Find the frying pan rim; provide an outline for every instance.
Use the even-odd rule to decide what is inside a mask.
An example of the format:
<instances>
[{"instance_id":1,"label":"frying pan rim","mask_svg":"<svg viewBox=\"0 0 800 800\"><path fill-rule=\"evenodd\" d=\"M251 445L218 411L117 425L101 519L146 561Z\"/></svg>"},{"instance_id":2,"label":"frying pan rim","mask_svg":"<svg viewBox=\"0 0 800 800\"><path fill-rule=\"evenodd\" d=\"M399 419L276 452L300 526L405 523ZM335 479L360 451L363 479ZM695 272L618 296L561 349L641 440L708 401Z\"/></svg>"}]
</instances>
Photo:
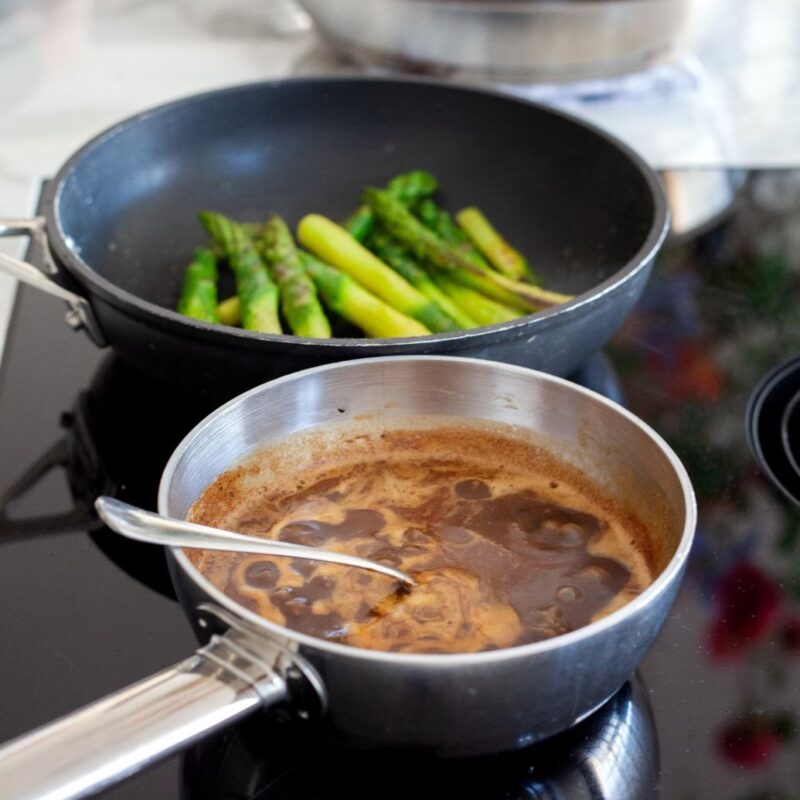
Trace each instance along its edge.
<instances>
[{"instance_id":1,"label":"frying pan rim","mask_svg":"<svg viewBox=\"0 0 800 800\"><path fill-rule=\"evenodd\" d=\"M268 342L301 350L309 347L338 348L348 346L364 350L388 348L401 351L429 343L470 340L498 333L529 331L531 327L548 328L581 307L598 302L649 265L656 255L668 233L670 217L664 190L654 170L627 144L595 125L566 112L491 88L464 86L422 78L370 76L305 76L245 83L190 95L149 108L127 117L97 134L71 155L53 178L53 190L47 194L44 208L51 248L71 276L115 307L127 313L134 311L137 316L154 317L169 327L221 343L230 342L230 336L248 342ZM412 337L380 338L333 337L327 340L284 334L267 334L195 320L181 315L176 311L141 298L113 283L96 271L69 245L59 210L61 197L68 179L83 158L96 148L131 126L182 107L238 92L309 84L374 84L418 86L458 94L481 95L533 109L588 131L622 154L643 178L653 200L652 220L648 232L636 253L604 280L565 303L506 322L471 329Z\"/></svg>"},{"instance_id":2,"label":"frying pan rim","mask_svg":"<svg viewBox=\"0 0 800 800\"><path fill-rule=\"evenodd\" d=\"M680 537L674 552L660 574L641 594L603 618L568 633L538 642L484 652L441 654L395 653L356 647L323 640L271 622L244 607L211 584L189 560L181 548L170 547L171 554L182 573L207 595L229 611L262 629L267 636L314 650L321 650L333 655L429 668L451 669L519 658L527 658L591 638L635 615L671 587L685 567L695 535L697 512L695 495L688 473L673 449L652 427L622 406L595 392L565 379L532 369L485 359L434 355L407 355L378 357L328 363L292 373L261 384L228 401L199 422L178 444L164 468L159 485L157 505L159 513L168 514L168 493L173 474L186 448L230 408L270 386L300 378L308 374L345 368L357 364L406 361L426 361L467 362L522 375L534 373L539 379L566 387L622 416L652 439L670 463L680 484L685 503L685 516Z\"/></svg>"}]
</instances>

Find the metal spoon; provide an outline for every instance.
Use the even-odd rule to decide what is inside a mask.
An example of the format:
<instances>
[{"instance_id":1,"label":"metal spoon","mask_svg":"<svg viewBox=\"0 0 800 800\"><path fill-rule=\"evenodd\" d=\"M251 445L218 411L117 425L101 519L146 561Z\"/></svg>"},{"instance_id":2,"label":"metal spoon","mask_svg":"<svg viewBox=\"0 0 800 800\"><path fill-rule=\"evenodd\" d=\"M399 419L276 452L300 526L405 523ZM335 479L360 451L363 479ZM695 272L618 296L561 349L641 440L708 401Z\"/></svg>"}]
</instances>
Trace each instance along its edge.
<instances>
[{"instance_id":1,"label":"metal spoon","mask_svg":"<svg viewBox=\"0 0 800 800\"><path fill-rule=\"evenodd\" d=\"M416 582L406 573L385 565L352 555L232 532L165 516L150 512L108 496L100 496L95 502L95 507L100 517L110 528L128 538L144 542L172 546L248 553L323 561L367 569L392 577L410 586Z\"/></svg>"}]
</instances>

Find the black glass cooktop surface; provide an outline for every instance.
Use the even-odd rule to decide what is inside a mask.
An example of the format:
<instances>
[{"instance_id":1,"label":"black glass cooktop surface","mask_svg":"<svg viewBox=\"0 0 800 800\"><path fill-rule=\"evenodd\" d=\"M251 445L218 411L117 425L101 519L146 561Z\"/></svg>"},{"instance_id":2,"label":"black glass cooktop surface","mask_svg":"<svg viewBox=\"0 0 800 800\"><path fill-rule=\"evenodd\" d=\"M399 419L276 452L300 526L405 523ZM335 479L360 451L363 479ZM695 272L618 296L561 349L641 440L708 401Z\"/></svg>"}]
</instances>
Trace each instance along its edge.
<instances>
[{"instance_id":1,"label":"black glass cooktop surface","mask_svg":"<svg viewBox=\"0 0 800 800\"><path fill-rule=\"evenodd\" d=\"M784 408L800 388L800 379L781 382L781 394L759 404L764 416L754 423L749 399L765 375L800 352L800 171L750 173L733 204L714 224L670 243L660 258L643 300L604 355L595 358L572 378L625 403L666 438L685 462L696 490L700 512L696 544L682 589L666 626L635 677L606 706L574 730L525 751L486 759L424 764L403 755L366 756L328 748L307 732L262 719L243 722L100 795L107 798L238 798L440 797L495 798L718 798L722 800L787 800L800 796L800 512L789 494L777 490L748 445L748 430L768 439L756 453L781 452ZM19 292L0 377L0 741L5 741L190 655L196 640L172 594L161 549L125 542L99 525L91 513L91 499L104 491L152 508L162 465L183 434L210 409L203 400L154 383L65 326L63 304L23 288Z\"/></svg>"}]
</instances>

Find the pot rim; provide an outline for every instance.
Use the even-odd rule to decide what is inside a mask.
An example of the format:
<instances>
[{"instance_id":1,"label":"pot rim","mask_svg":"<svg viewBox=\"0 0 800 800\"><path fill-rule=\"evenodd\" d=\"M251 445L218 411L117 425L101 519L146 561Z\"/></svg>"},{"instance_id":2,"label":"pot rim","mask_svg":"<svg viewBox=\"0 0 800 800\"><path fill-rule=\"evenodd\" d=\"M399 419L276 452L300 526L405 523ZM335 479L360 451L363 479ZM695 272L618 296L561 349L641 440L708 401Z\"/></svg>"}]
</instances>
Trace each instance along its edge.
<instances>
[{"instance_id":1,"label":"pot rim","mask_svg":"<svg viewBox=\"0 0 800 800\"><path fill-rule=\"evenodd\" d=\"M276 80L246 83L191 95L141 111L118 122L93 137L70 156L53 178L53 190L47 193L44 207L50 245L60 262L71 276L113 306L141 317L155 317L167 326L193 336L222 343L238 340L240 345L258 346L262 341L294 349L320 348L334 351L343 346L353 347L366 352L412 352L421 345L479 339L498 333L528 332L535 324L539 330L558 324L564 316L583 306L595 303L620 287L652 262L668 234L670 218L666 196L656 173L633 149L616 137L595 125L566 112L495 89L467 87L422 78L367 76L335 76L331 77L295 77ZM529 107L588 131L621 153L632 163L649 188L653 201L653 213L650 227L639 248L629 260L604 280L565 303L506 322L465 330L412 337L382 338L343 338L318 339L285 334L268 334L208 323L188 318L173 310L141 298L119 287L97 272L71 247L59 212L62 193L67 180L87 154L131 125L216 96L305 84L376 84L420 86L459 94L482 95Z\"/></svg>"},{"instance_id":2,"label":"pot rim","mask_svg":"<svg viewBox=\"0 0 800 800\"><path fill-rule=\"evenodd\" d=\"M559 384L579 393L621 415L647 435L659 448L669 461L681 487L684 503L683 531L674 552L659 576L637 597L605 617L568 633L535 643L475 653L436 654L394 653L357 647L324 640L273 623L242 606L210 583L189 560L181 548L170 548L175 561L183 573L208 596L231 612L262 629L268 637L314 650L322 650L332 655L420 667L452 669L518 658L527 658L552 650L570 646L602 634L608 629L624 623L641 612L680 579L693 542L696 525L696 502L691 482L684 466L667 442L652 428L625 408L601 395L562 378L527 368L483 359L446 356L413 355L382 357L345 361L314 367L284 376L260 385L230 400L197 424L178 445L164 468L158 490L158 511L166 516L169 490L174 472L187 447L215 423L229 408L258 393L266 387L301 378L305 375L344 368L352 364L383 363L401 361L453 361L485 364L493 368L524 375L532 373L540 380Z\"/></svg>"}]
</instances>

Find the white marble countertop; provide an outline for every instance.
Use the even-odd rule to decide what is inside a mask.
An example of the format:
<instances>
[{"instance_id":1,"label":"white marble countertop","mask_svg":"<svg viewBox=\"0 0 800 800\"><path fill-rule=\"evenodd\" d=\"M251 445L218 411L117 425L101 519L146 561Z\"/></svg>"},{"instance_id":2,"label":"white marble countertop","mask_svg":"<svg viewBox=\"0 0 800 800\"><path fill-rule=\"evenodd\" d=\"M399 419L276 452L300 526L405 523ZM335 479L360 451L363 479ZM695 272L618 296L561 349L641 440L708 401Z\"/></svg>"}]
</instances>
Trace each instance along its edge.
<instances>
[{"instance_id":1,"label":"white marble countertop","mask_svg":"<svg viewBox=\"0 0 800 800\"><path fill-rule=\"evenodd\" d=\"M282 1L159 0L0 0L0 216L18 217L29 210L31 188L40 176L52 174L68 155L92 135L131 113L176 97L232 84L296 74L327 73L351 69L319 41L313 31L290 36L274 33L270 15ZM698 0L699 8L686 41L687 52L660 70L693 77L688 86L679 80L668 93L648 94L646 74L618 84L614 101L584 103L575 87L536 86L529 93L582 115L624 138L657 167L716 166L800 166L800 0ZM0 352L13 295L13 283L0 279Z\"/></svg>"}]
</instances>

